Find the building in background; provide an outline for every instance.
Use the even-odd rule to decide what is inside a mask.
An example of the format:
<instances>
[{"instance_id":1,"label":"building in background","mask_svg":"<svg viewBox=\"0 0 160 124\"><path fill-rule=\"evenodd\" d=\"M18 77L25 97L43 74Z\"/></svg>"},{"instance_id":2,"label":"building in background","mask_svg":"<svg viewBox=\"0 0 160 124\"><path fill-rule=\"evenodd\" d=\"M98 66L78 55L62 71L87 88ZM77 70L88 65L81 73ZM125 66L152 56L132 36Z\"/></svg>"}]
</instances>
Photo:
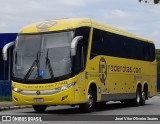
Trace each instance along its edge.
<instances>
[{"instance_id":1,"label":"building in background","mask_svg":"<svg viewBox=\"0 0 160 124\"><path fill-rule=\"evenodd\" d=\"M8 43L16 40L17 33L0 33L0 98L5 97L11 96L11 80L10 82L11 77L12 67L12 63L13 47L9 49L8 54L8 59L7 61L3 61L2 50L4 45Z\"/></svg>"}]
</instances>

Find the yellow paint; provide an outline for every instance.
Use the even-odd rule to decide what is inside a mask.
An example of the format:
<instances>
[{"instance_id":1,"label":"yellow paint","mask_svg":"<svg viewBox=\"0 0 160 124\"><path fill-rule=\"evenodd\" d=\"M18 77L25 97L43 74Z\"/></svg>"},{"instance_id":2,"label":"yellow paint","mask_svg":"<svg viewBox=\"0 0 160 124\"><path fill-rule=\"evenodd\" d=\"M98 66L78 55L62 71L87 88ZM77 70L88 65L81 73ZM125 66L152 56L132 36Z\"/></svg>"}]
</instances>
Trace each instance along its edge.
<instances>
[{"instance_id":1,"label":"yellow paint","mask_svg":"<svg viewBox=\"0 0 160 124\"><path fill-rule=\"evenodd\" d=\"M90 60L90 56L91 44L92 40L93 28L97 28L99 29L134 38L144 41L152 42L145 39L116 28L93 21L89 19L85 19L81 18L82 19L70 19L54 20L37 23L32 24L23 28L19 33L31 33L48 32L64 30L73 29L79 27L87 26L91 27L87 60L86 69L82 72L74 77L70 78L70 79L52 83L44 84L22 84L17 82L13 82L11 86L25 90L50 90L64 86L71 83L76 82L75 86L67 90L51 95L22 95L12 90L13 101L15 105L21 105L25 104L34 105L55 105L74 104L85 103L87 100L88 89L89 89L91 83L95 83L97 87L98 92L98 88L102 88L100 93L97 92L97 101L101 101L101 94L106 94L129 93L136 93L136 88L138 83L142 83L142 88L146 82L149 87L150 96L154 96L156 93L156 76L157 72L156 67L156 61L152 62L141 61L114 57L106 56L102 56L98 56ZM101 74L99 71L99 62L102 57L105 59L107 64L107 75L106 79L105 84L100 81L100 77L104 71L103 69ZM111 65L121 68L126 65L126 68L142 68L139 71L132 73L128 71L123 72L121 69L118 71L112 71ZM45 102L39 103L34 103L34 98L43 98ZM63 102L61 97L68 96ZM15 98L19 100L17 102Z\"/></svg>"}]
</instances>

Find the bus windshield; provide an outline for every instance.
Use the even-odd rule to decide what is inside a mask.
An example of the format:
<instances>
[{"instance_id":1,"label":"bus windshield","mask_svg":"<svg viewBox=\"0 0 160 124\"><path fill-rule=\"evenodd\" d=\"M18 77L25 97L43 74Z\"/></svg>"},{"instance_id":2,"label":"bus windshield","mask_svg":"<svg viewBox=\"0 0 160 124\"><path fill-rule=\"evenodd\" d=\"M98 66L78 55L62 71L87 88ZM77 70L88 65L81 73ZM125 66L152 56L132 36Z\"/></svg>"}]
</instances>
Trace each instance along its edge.
<instances>
[{"instance_id":1,"label":"bus windshield","mask_svg":"<svg viewBox=\"0 0 160 124\"><path fill-rule=\"evenodd\" d=\"M41 81L47 79L51 79L52 81L56 78L66 76L70 74L71 73L71 69L72 63L71 65L70 49L70 45L73 38L73 31L66 31L62 32L58 32L42 34L19 34L19 35L16 42L14 53L13 74L13 78L21 79L25 81Z\"/></svg>"}]
</instances>

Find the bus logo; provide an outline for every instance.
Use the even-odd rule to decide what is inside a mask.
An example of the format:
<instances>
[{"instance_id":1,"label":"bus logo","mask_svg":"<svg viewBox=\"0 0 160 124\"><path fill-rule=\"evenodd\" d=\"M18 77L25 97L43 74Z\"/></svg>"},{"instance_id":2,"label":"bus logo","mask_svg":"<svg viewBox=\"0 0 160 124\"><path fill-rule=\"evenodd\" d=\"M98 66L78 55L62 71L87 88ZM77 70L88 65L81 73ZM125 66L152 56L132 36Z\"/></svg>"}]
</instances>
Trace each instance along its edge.
<instances>
[{"instance_id":1,"label":"bus logo","mask_svg":"<svg viewBox=\"0 0 160 124\"><path fill-rule=\"evenodd\" d=\"M37 29L43 30L47 30L53 26L57 24L57 22L55 21L47 21L37 24L36 28L37 26Z\"/></svg>"},{"instance_id":2,"label":"bus logo","mask_svg":"<svg viewBox=\"0 0 160 124\"><path fill-rule=\"evenodd\" d=\"M40 91L39 90L35 93L38 95L40 95Z\"/></svg>"},{"instance_id":3,"label":"bus logo","mask_svg":"<svg viewBox=\"0 0 160 124\"><path fill-rule=\"evenodd\" d=\"M105 84L103 85L105 85L107 74L107 65L106 61L104 57L101 57L99 64L99 67L100 79L101 82Z\"/></svg>"}]
</instances>

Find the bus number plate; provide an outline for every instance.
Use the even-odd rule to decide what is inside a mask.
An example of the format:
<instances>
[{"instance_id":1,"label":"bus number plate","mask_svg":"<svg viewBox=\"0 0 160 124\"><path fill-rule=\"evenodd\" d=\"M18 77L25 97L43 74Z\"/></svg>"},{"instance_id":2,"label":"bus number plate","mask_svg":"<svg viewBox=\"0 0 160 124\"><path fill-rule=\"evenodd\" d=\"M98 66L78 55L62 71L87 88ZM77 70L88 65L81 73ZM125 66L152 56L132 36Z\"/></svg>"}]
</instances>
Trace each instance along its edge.
<instances>
[{"instance_id":1,"label":"bus number plate","mask_svg":"<svg viewBox=\"0 0 160 124\"><path fill-rule=\"evenodd\" d=\"M34 101L35 103L40 102L44 102L44 99L42 98L34 98Z\"/></svg>"}]
</instances>

